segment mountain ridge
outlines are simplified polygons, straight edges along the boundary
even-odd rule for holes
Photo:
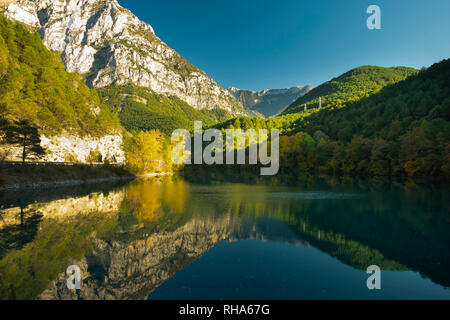
[[[338,173],[365,174],[369,175],[415,177],[440,180],[448,180],[450,176],[450,85],[450,59],[445,59],[401,81],[387,85],[374,94],[355,101],[350,100],[341,108],[332,107],[316,112],[305,118],[300,118],[291,124],[292,128],[289,137],[283,137],[285,149],[281,153],[281,157],[286,159],[293,154],[297,154],[283,164],[287,166],[298,167],[304,170],[318,170]],[[304,151],[298,152],[302,147]]]
[[[93,153],[100,153],[103,159],[108,159],[114,162],[124,162],[124,154],[122,149],[123,135],[123,129],[116,115],[112,113],[106,105],[102,103],[96,91],[87,87],[77,74],[66,72],[60,57],[46,48],[37,34],[30,32],[20,24],[9,20],[0,13],[0,119],[8,122],[25,120],[38,129],[41,136],[41,146],[46,149],[47,153],[43,159],[49,161],[87,161]],[[0,145],[0,157],[6,157],[12,160],[20,159],[21,147],[6,145]]]
[[[314,88],[311,84],[304,86],[297,86],[289,88],[277,89],[268,89],[257,91],[245,90],[234,87],[229,87],[228,91],[232,93],[236,99],[240,101],[247,110],[259,113],[268,118],[276,115],[300,97],[306,94]]]
[[[320,85],[298,99],[279,114],[283,115],[295,113],[304,111],[304,104],[309,109],[317,109],[319,106],[319,98],[321,98],[321,106],[325,108],[329,106],[338,108],[351,101],[356,101],[377,92],[387,85],[399,82],[410,76],[419,73],[417,69],[406,67],[385,67],[366,65],[354,68]]]
[[[68,72],[80,73],[90,87],[99,88],[115,86],[133,85],[149,89],[158,94],[178,97],[196,109],[203,110],[223,109],[232,115],[242,115],[246,114],[242,105],[226,90],[220,87],[216,82],[186,60],[157,37],[152,26],[140,20],[128,10],[120,6],[116,0],[68,0],[61,2],[45,0],[16,0],[9,4],[3,12],[10,19],[23,23],[37,31],[49,49],[60,54]]]

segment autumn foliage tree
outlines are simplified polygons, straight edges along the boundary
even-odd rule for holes
[[[160,172],[163,167],[163,155],[165,140],[165,136],[157,130],[152,130],[145,132],[140,132],[134,137],[127,153],[127,160],[130,171],[135,174],[142,174],[156,172]]]

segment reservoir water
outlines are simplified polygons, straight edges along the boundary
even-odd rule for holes
[[[124,185],[103,185],[55,190],[7,193],[0,195],[0,299],[297,299],[450,299],[450,205],[448,187],[411,181],[394,181],[378,178],[311,176],[264,178],[250,175],[229,175],[211,174],[178,176],[137,180]],[[372,264],[381,268],[381,290],[368,290],[366,282],[370,275],[366,271]],[[70,266],[78,266],[81,274],[81,290],[68,290],[66,270]]]

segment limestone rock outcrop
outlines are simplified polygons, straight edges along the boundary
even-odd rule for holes
[[[4,14],[10,19],[21,22],[38,32],[49,50],[60,53],[67,71],[81,74],[89,86],[97,88],[129,84],[150,89],[159,94],[178,97],[197,109],[223,109],[234,115],[242,115],[246,113],[241,103],[235,99],[231,93],[221,87],[204,73],[187,61],[157,37],[152,26],[138,19],[134,14],[120,6],[116,0],[64,0],[60,1],[44,0],[18,0],[5,2]]]

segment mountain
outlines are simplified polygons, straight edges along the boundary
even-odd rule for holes
[[[421,71],[405,67],[395,68],[367,67],[357,68],[313,90],[300,99],[300,103],[308,103],[309,109],[305,112],[301,106],[296,107],[296,102],[281,115],[270,119],[250,118],[238,117],[213,126],[219,129],[237,128],[248,129],[253,128],[280,129],[280,162],[281,170],[288,173],[303,171],[318,171],[370,175],[416,177],[449,181],[450,175],[450,58]],[[322,97],[324,109],[317,109],[317,97]]]
[[[203,72],[191,64],[158,38],[150,25],[141,21],[129,11],[120,6],[116,0],[72,0],[60,1],[38,0],[18,0],[8,5],[4,12],[7,17],[23,23],[39,33],[45,44],[51,51],[59,53],[68,71],[81,74],[90,87],[98,88],[127,86],[131,85],[148,89],[156,94],[177,97],[196,109],[203,110],[223,110],[233,116],[246,114],[241,104],[226,90],[219,86]]]
[[[9,120],[27,120],[33,125],[39,128],[42,140],[42,146],[48,150],[46,160],[60,161],[73,160],[86,161],[91,152],[100,152],[103,158],[118,161],[123,161],[122,140],[122,128],[116,115],[112,114],[106,105],[102,104],[96,91],[89,88],[83,83],[78,75],[67,72],[59,56],[46,48],[37,34],[30,32],[19,23],[13,23],[0,14],[0,117]],[[7,151],[21,152],[12,147],[5,146]]]
[[[280,156],[286,158],[284,165],[292,164],[306,170],[315,168],[329,171],[378,175],[394,175],[424,177],[444,180],[450,177],[450,60],[449,58],[415,74],[402,81],[387,86],[376,93],[356,101],[346,102],[342,108],[328,108],[304,118],[300,118],[292,124],[291,136],[282,141],[286,147]]]
[[[255,111],[263,115],[268,118],[278,114],[280,112],[299,98],[313,89],[312,85],[308,85],[304,87],[294,87],[287,89],[269,89],[256,92],[247,90],[242,90],[231,86],[228,90],[233,94],[235,98],[239,100],[248,111]]]
[[[227,113],[223,109],[213,110],[199,110],[195,109],[179,98],[160,95],[146,89],[133,86],[125,86],[121,87],[111,87],[98,89],[101,100],[111,108],[114,112],[118,114],[122,124],[129,132],[138,131],[147,131],[157,129],[167,135],[171,135],[173,131],[179,128],[185,128],[189,130],[193,130],[194,121],[201,121],[206,125],[211,125],[222,119],[227,119]]]
[[[322,103],[322,108],[331,107],[340,108],[345,102],[355,101],[377,92],[387,85],[401,81],[412,75],[417,74],[418,70],[412,68],[402,67],[396,67],[388,68],[376,66],[362,66],[351,70],[336,78],[324,83],[298,99],[283,111],[281,115],[296,113],[304,111],[304,105],[306,104],[307,109],[318,108],[320,96]]]

